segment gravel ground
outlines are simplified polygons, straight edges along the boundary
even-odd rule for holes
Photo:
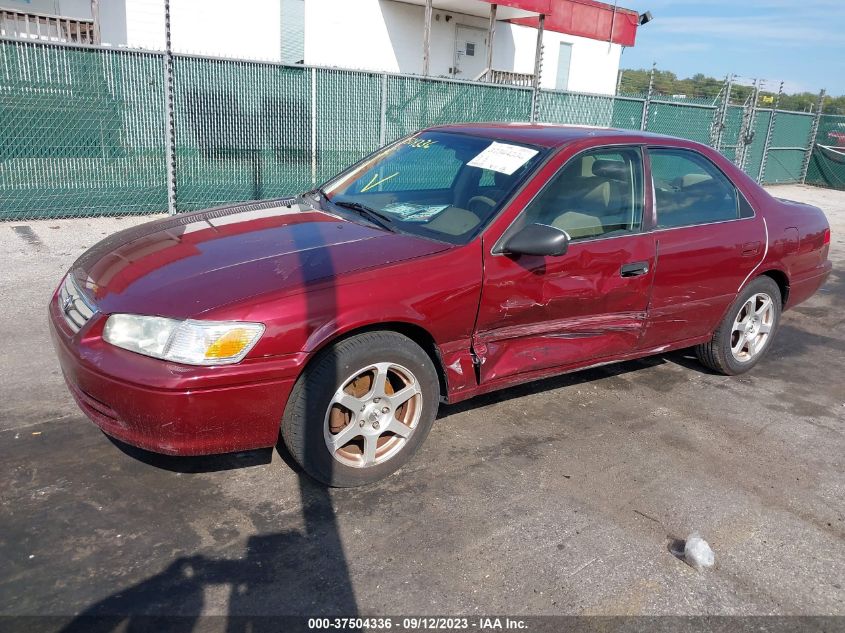
[[[0,298],[7,307],[0,334],[6,348],[0,372],[0,580],[0,614],[148,613],[163,614],[583,614],[845,615],[845,319],[845,192],[782,185],[774,193],[824,207],[833,227],[834,276],[816,297],[787,314],[767,359],[748,375],[732,378],[707,373],[686,351],[619,364],[526,385],[444,408],[425,446],[410,464],[391,478],[365,489],[325,490],[301,475],[277,450],[209,458],[167,459],[112,444],[78,411],[67,394],[47,336],[45,306],[56,283],[78,254],[106,234],[148,218],[44,221],[0,224],[0,244],[8,272],[0,282]],[[672,544],[697,530],[716,552],[716,568],[700,574],[671,554]]]

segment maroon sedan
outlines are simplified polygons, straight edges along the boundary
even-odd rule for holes
[[[315,190],[293,199],[253,203],[177,216],[128,229],[94,246],[76,262],[49,304],[53,338],[67,382],[81,409],[108,435],[145,449],[175,455],[206,454],[273,446],[280,434],[294,458],[314,477],[331,485],[352,486],[383,478],[404,463],[423,443],[440,405],[555,374],[692,346],[705,366],[728,375],[753,368],[770,346],[782,311],[808,299],[829,276],[829,225],[819,208],[773,198],[715,150],[685,140],[621,130],[515,124],[477,124],[436,127],[392,143]]]

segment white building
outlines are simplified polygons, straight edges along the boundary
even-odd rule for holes
[[[538,26],[543,15],[540,86],[575,91],[614,94],[622,49],[634,43],[638,21],[636,12],[592,0],[502,0],[496,5],[486,0],[240,0],[171,0],[171,41],[174,52],[346,68],[452,77],[467,80],[483,78],[500,82],[530,84],[534,77]],[[17,36],[156,50],[165,47],[164,0],[0,0],[0,37]],[[425,29],[428,14],[431,28]]]

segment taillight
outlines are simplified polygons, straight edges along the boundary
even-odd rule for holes
[[[826,245],[830,243],[831,239],[831,233],[830,228],[826,228],[824,234],[823,241],[823,245]]]

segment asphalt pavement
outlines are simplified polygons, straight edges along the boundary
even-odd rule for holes
[[[429,438],[413,461],[389,479],[361,489],[327,490],[303,476],[279,450],[190,459],[158,457],[111,442],[77,410],[67,393],[47,335],[46,304],[55,285],[77,255],[104,235],[146,218],[35,221],[0,224],[0,250],[3,254],[0,394],[0,615],[179,614],[257,615],[262,614],[592,614],[845,615],[845,193],[788,185],[773,192],[824,207],[833,227],[831,280],[813,299],[786,314],[768,357],[749,374],[730,378],[708,372],[683,351],[541,381],[443,408]],[[700,574],[673,554],[673,545],[698,531],[715,550],[716,567]]]

